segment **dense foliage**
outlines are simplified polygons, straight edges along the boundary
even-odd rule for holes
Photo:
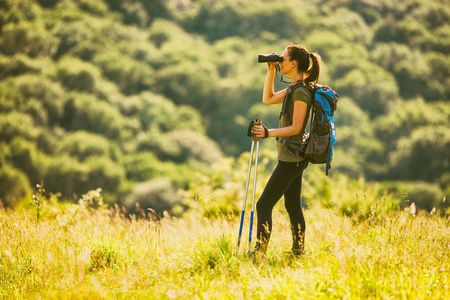
[[[30,188],[43,181],[48,191],[63,193],[65,198],[75,198],[91,189],[102,187],[107,202],[130,203],[130,210],[137,199],[144,199],[142,205],[162,204],[157,209],[168,209],[182,198],[177,192],[209,172],[209,166],[227,156],[237,157],[250,147],[245,132],[249,120],[258,117],[271,127],[277,125],[277,109],[260,105],[265,66],[256,64],[257,53],[282,50],[291,42],[301,43],[311,51],[318,51],[323,60],[323,70],[320,81],[333,87],[341,95],[336,118],[338,139],[332,173],[383,181],[386,189],[399,191],[399,181],[437,199],[450,193],[450,104],[450,8],[444,0],[364,1],[327,1],[161,0],[148,1],[140,0],[0,0],[0,198],[3,205],[13,207],[20,198],[30,193]]]

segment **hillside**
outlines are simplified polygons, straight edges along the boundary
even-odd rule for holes
[[[333,87],[340,95],[336,121],[338,142],[331,172],[357,179],[362,177],[370,181],[381,181],[386,190],[420,196],[423,202],[437,202],[450,193],[450,57],[450,8],[445,1],[306,1],[180,0],[128,1],[106,0],[0,0],[0,198],[4,207],[15,207],[20,200],[32,193],[35,185],[42,182],[48,192],[61,192],[63,198],[75,200],[87,191],[102,187],[106,203],[127,204],[130,210],[138,199],[147,199],[146,205],[162,211],[181,203],[182,196],[177,192],[202,183],[204,176],[212,176],[210,166],[228,157],[238,158],[250,147],[245,132],[250,119],[260,118],[269,126],[276,126],[278,110],[260,104],[265,67],[256,63],[257,54],[264,52],[281,52],[290,42],[300,43],[323,57],[323,71],[320,82]],[[261,147],[274,151],[273,143],[265,141]]]

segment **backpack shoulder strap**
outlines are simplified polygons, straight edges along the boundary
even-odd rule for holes
[[[293,85],[292,85],[287,88],[287,92],[284,99],[282,107],[282,110],[280,114],[280,119],[283,115],[289,122],[290,123],[292,123],[292,117],[288,115],[287,111],[286,110],[287,105],[290,104],[292,92],[293,93],[297,88],[302,87],[307,87],[310,91],[312,94],[313,99],[314,97],[315,89],[310,86],[309,84],[303,82],[299,82]],[[308,106],[307,110],[309,111],[310,107]]]

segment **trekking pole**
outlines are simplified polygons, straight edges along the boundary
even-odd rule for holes
[[[248,166],[247,178],[246,182],[244,199],[241,216],[239,233],[237,247],[237,253],[239,250],[240,242],[242,234],[243,224],[245,213],[247,199],[248,193],[248,189],[250,180],[252,163],[253,159],[253,156],[255,141],[257,141],[257,149],[259,149],[259,138],[255,138],[257,137],[251,132],[253,125],[259,125],[263,122],[256,120],[251,122],[248,131],[248,136],[252,136],[252,141],[250,154]],[[253,214],[254,200],[253,198],[252,205],[252,215],[251,219],[253,220]]]
[[[253,225],[254,208],[255,204],[255,199],[257,176],[258,158],[259,148],[260,138],[255,136],[253,136],[253,142],[256,137],[256,149],[255,160],[254,177],[253,181],[252,202],[251,211],[250,224],[249,237],[248,252],[250,252],[251,248],[252,229]],[[261,126],[262,122],[256,119],[255,124]]]
[[[240,242],[242,231],[244,218],[246,205],[248,190],[249,183],[251,171],[252,162],[253,158],[253,153],[255,141],[255,139],[253,135],[252,140],[250,155],[248,166],[247,180],[246,182],[244,200],[243,204],[241,217],[240,224],[239,234],[238,238],[237,251],[239,251]]]

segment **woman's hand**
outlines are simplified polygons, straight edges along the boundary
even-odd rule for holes
[[[267,71],[270,72],[275,72],[276,70],[276,62],[267,62]]]
[[[263,138],[267,138],[269,136],[269,132],[267,128],[263,125],[254,125],[252,129],[252,133],[255,134],[256,137]]]

